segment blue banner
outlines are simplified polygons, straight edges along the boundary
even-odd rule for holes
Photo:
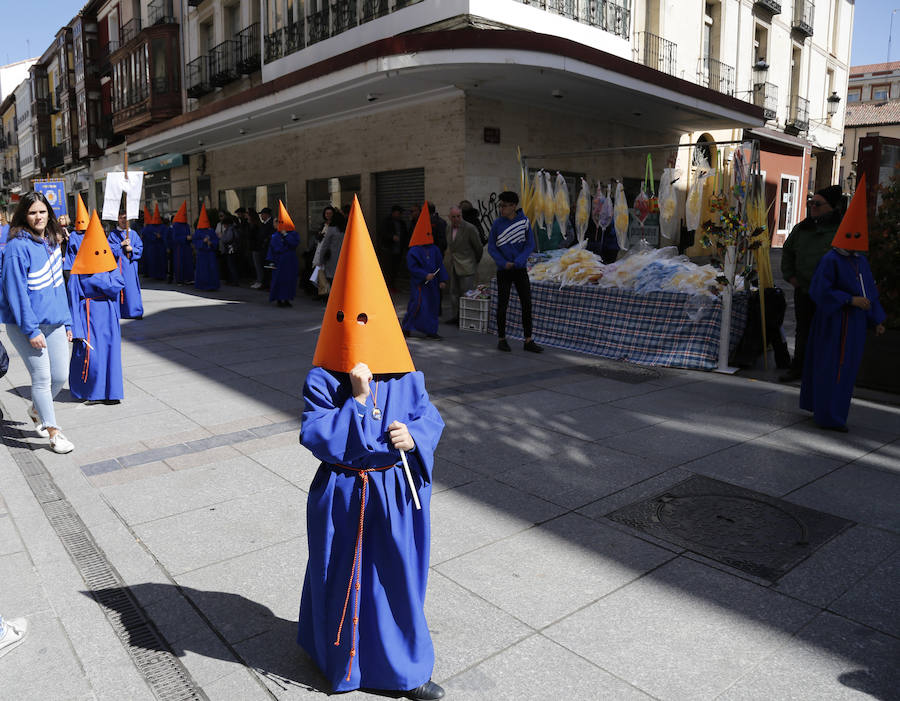
[[[57,218],[64,214],[68,215],[66,197],[65,184],[64,180],[41,180],[33,182],[35,191],[44,194],[51,206]]]

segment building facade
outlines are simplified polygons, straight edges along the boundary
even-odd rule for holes
[[[679,166],[689,184],[698,143],[760,141],[774,230],[783,234],[805,215],[805,193],[838,179],[843,117],[853,16],[853,0],[481,0],[138,0],[90,0],[67,28],[73,58],[67,73],[75,110],[70,119],[73,159],[59,170],[93,207],[101,201],[104,174],[128,163],[145,171],[146,197],[170,214],[185,200],[192,218],[202,203],[218,208],[271,206],[283,198],[304,234],[317,228],[324,204],[344,205],[358,195],[372,227],[396,204],[409,207],[426,197],[443,212],[463,198],[481,204],[489,215],[493,193],[518,186],[520,152],[529,169],[559,170],[572,182],[622,180],[632,197],[640,186],[648,153],[653,156],[657,176],[665,165]],[[32,117],[32,142],[43,159],[59,126]],[[49,71],[63,72],[44,55],[34,84],[50,86]]]

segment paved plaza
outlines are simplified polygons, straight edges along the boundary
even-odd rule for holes
[[[410,339],[412,356],[446,425],[436,458],[431,565],[426,611],[436,650],[434,677],[454,700],[724,699],[899,699],[900,693],[900,410],[897,397],[863,394],[853,402],[847,435],[820,431],[798,407],[798,387],[774,384],[775,369],[737,376],[641,367],[562,351],[497,353],[495,337],[441,327],[444,341]],[[58,421],[77,449],[57,456],[33,433],[26,412],[30,381],[18,356],[0,385],[4,445],[0,451],[0,614],[29,619],[29,638],[0,661],[0,699],[20,700],[315,699],[328,695],[327,686],[294,641],[306,552],[305,499],[317,462],[297,443],[303,382],[313,355],[324,305],[301,297],[290,310],[267,305],[265,294],[237,287],[210,294],[151,284],[144,290],[145,319],[122,323],[126,398],[120,406],[82,405],[63,390],[57,403]],[[360,691],[340,696],[347,701],[385,697]]]

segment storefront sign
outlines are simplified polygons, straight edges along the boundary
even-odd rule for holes
[[[183,155],[179,153],[169,153],[157,157],[136,162],[131,162],[130,167],[141,170],[145,172],[151,172],[170,169],[183,165],[184,161]]]

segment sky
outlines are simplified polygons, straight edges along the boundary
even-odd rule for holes
[[[72,19],[85,4],[85,0],[2,0],[3,9],[0,27],[0,65],[41,55],[51,43],[58,29]],[[851,65],[860,65],[888,61],[888,40],[892,16],[893,25],[890,61],[900,60],[900,0],[855,0],[854,36]]]

